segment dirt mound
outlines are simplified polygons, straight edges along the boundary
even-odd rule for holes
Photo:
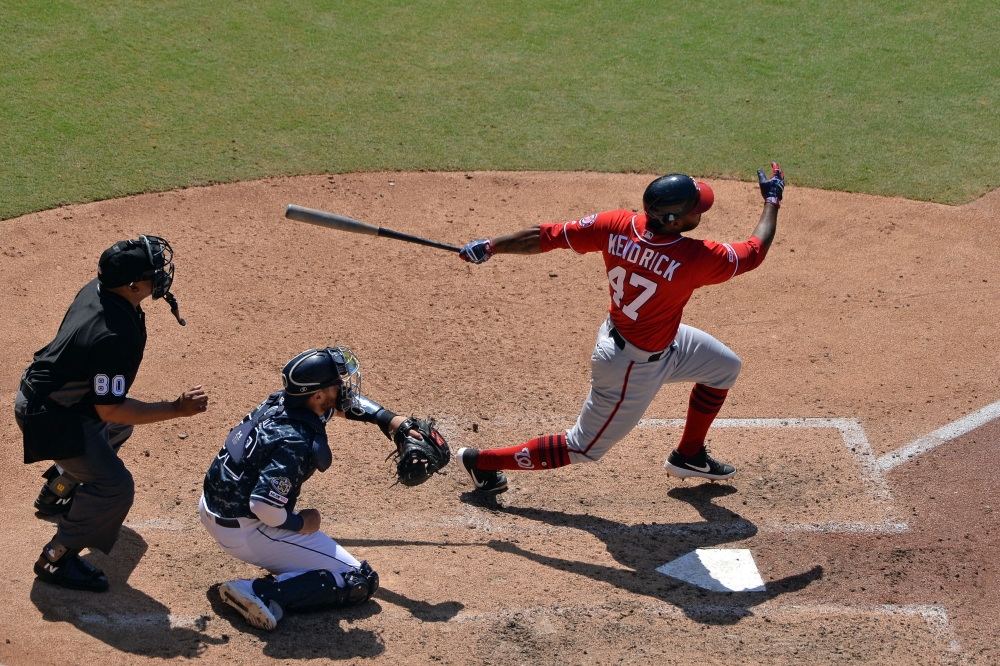
[[[713,431],[712,450],[742,468],[730,486],[678,485],[660,466],[679,434],[690,386],[666,387],[646,414],[650,419],[596,465],[511,475],[511,489],[496,506],[477,502],[455,468],[416,489],[392,488],[387,443],[375,429],[340,423],[330,427],[335,465],[306,484],[301,505],[320,508],[326,532],[381,572],[383,588],[372,603],[351,612],[292,617],[273,634],[256,633],[218,601],[214,585],[255,570],[224,555],[201,528],[195,511],[203,474],[231,426],[280,383],[278,372],[287,359],[307,347],[337,343],[351,346],[363,362],[365,393],[400,413],[436,414],[453,446],[503,446],[571,425],[588,390],[589,356],[609,293],[600,257],[557,252],[535,257],[501,256],[475,268],[444,252],[383,239],[345,234],[284,220],[284,205],[295,202],[454,244],[609,209],[639,207],[648,175],[479,173],[382,173],[278,179],[191,189],[67,207],[5,221],[0,259],[4,389],[0,397],[8,498],[0,508],[7,536],[0,548],[10,580],[0,593],[0,662],[12,664],[100,659],[111,664],[200,655],[205,661],[376,658],[389,662],[680,662],[838,663],[848,659],[908,663],[996,660],[996,629],[974,598],[996,598],[998,564],[986,556],[976,559],[977,577],[896,586],[879,572],[901,547],[936,560],[995,547],[996,513],[984,509],[966,530],[980,532],[977,546],[949,531],[937,549],[915,551],[914,533],[938,534],[943,501],[962,511],[959,496],[938,498],[927,513],[912,483],[894,500],[899,468],[883,480],[866,462],[999,399],[1000,359],[995,352],[999,266],[982,244],[1000,219],[1000,192],[960,207],[788,187],[771,253],[760,270],[695,294],[684,321],[712,333],[744,358],[744,370],[719,418],[772,420],[736,423]],[[87,556],[109,572],[113,591],[103,596],[58,591],[34,581],[30,566],[54,528],[29,511],[44,465],[24,466],[11,408],[20,372],[53,334],[76,291],[93,276],[100,252],[116,240],[141,233],[164,235],[176,249],[178,299],[188,327],[179,328],[162,302],[148,306],[149,345],[133,394],[144,399],[170,398],[195,382],[211,389],[210,411],[199,418],[139,428],[121,454],[137,479],[137,498],[125,535],[110,557]],[[729,595],[708,592],[657,573],[655,567],[703,546],[751,548],[769,592]],[[760,216],[760,196],[754,184],[711,180],[717,202],[697,233],[723,241],[744,240]],[[796,418],[841,420],[797,430],[774,430]],[[852,450],[850,428],[862,429],[870,451]],[[1000,449],[991,431],[976,446]],[[961,466],[941,464],[942,473],[961,475]]]

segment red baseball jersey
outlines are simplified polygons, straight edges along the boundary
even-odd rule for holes
[[[672,236],[656,235],[646,229],[646,216],[622,209],[593,215],[567,223],[541,224],[541,248],[543,252],[558,248],[571,249],[578,253],[602,252],[607,270],[611,300],[610,315],[613,324],[627,341],[643,350],[657,352],[668,347],[676,335],[684,307],[697,287],[721,283],[758,266],[766,256],[762,242],[756,236],[743,243],[720,244],[710,240],[697,240],[678,235]]]

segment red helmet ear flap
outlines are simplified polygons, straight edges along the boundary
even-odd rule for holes
[[[714,191],[705,183],[696,180],[696,184],[699,192],[699,200],[696,206],[691,212],[693,214],[698,214],[703,213],[710,209],[714,203]]]

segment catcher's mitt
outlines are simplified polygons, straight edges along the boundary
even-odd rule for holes
[[[429,417],[422,420],[411,417],[404,420],[395,433],[393,439],[397,447],[396,452],[389,457],[395,455],[398,483],[408,486],[414,486],[423,483],[434,473],[446,466],[450,460],[450,450],[445,439],[434,427],[435,421]],[[410,434],[411,430],[420,434],[419,439]]]

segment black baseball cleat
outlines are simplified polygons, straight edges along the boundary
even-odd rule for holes
[[[669,474],[684,479],[691,477],[703,478],[711,480],[723,480],[732,477],[737,471],[733,466],[717,461],[708,454],[707,448],[703,447],[699,453],[689,457],[682,456],[677,450],[672,451],[664,464],[664,466]]]
[[[55,516],[64,514],[69,512],[74,496],[72,493],[67,497],[60,497],[49,488],[48,483],[41,488],[38,496],[35,500],[33,505],[36,512],[44,516]]]
[[[506,476],[497,471],[484,471],[476,468],[475,463],[479,450],[463,447],[458,450],[457,455],[459,464],[467,473],[472,480],[478,492],[489,495],[496,495],[504,492],[508,489]]]
[[[54,562],[50,561],[43,551],[34,567],[34,572],[39,580],[66,588],[71,589],[98,592],[106,591],[110,585],[103,571],[84,560],[77,554],[67,551],[64,555]]]

